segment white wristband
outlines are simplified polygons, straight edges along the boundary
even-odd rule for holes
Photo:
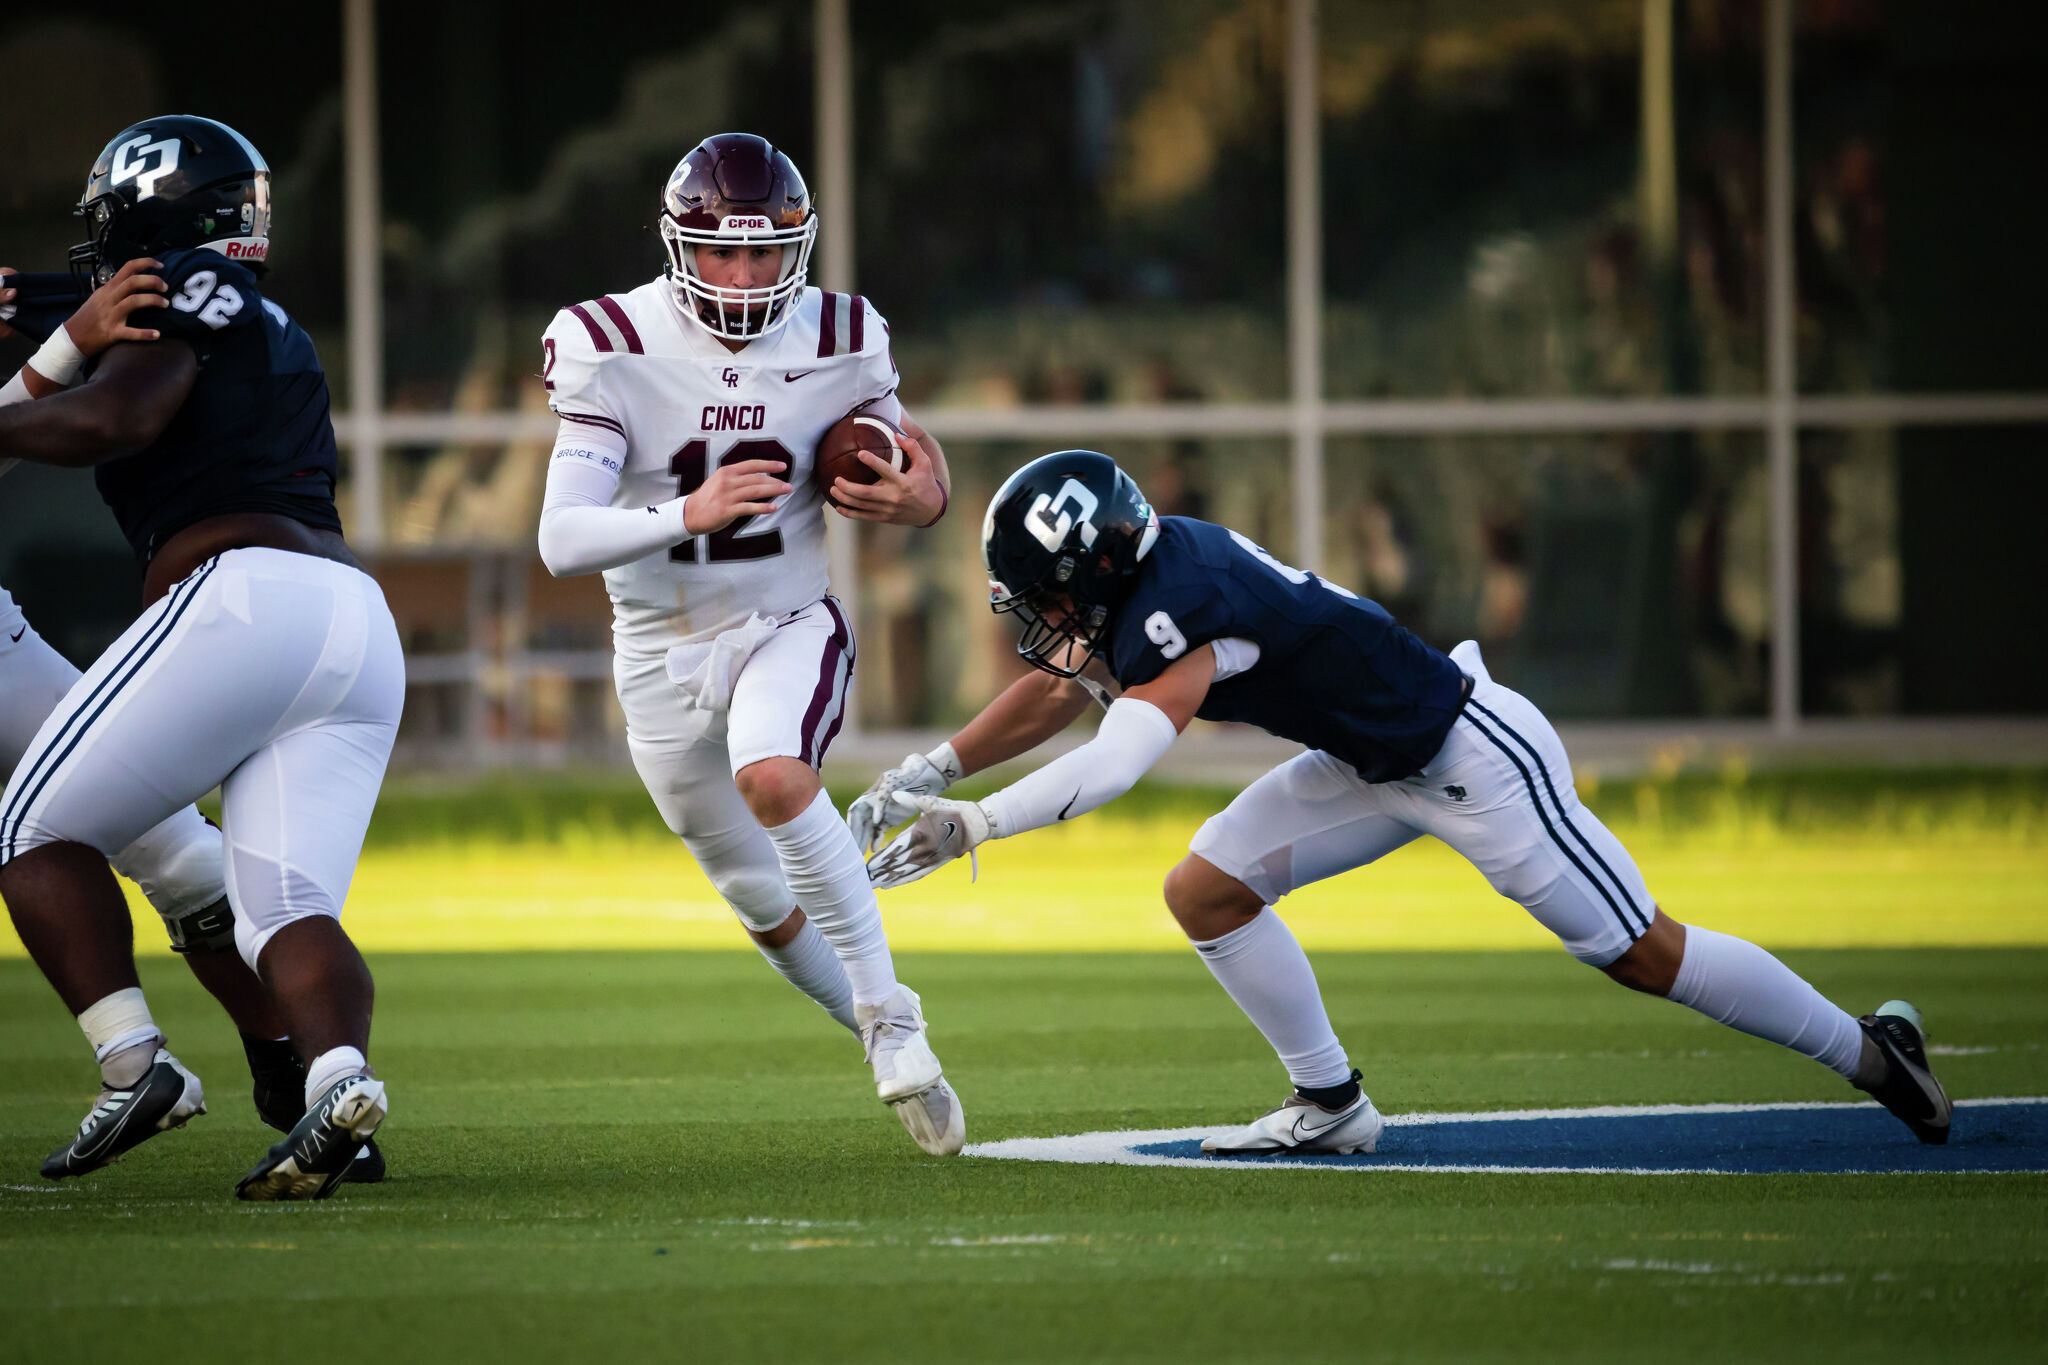
[[[65,326],[59,325],[28,363],[45,379],[61,387],[68,387],[75,382],[87,359],[72,340]]]
[[[963,766],[949,740],[926,754],[925,758],[942,776],[948,785],[959,781],[964,775]]]

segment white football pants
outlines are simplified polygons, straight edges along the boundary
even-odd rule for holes
[[[391,748],[403,703],[404,667],[395,627],[377,583],[361,571],[327,560],[275,549],[230,550],[199,567],[150,608],[97,660],[38,729],[0,798],[0,864],[50,841],[78,842],[112,854],[218,785],[222,788],[226,888],[236,916],[236,945],[252,969],[271,936],[294,919],[340,913]]]
[[[1530,911],[1577,959],[1601,967],[1622,955],[1648,927],[1657,909],[1627,849],[1577,799],[1568,758],[1554,729],[1532,702],[1489,678],[1476,646],[1467,642],[1450,655],[1476,681],[1473,694],[1433,760],[1413,778],[1368,784],[1348,765],[1319,750],[1302,754],[1258,779],[1197,833],[1190,850],[1248,887],[1269,905],[1300,887],[1372,862],[1424,834],[1435,835],[1474,864],[1496,891]]]
[[[137,883],[152,906],[168,922],[219,902],[225,896],[220,833],[194,809],[186,806],[109,859],[120,873]],[[81,676],[80,671],[37,634],[4,588],[0,588],[0,779],[14,770],[42,725]]]
[[[668,827],[679,835],[716,889],[750,931],[766,932],[785,922],[796,905],[773,844],[738,792],[734,778],[739,770],[768,757],[795,757],[819,767],[843,719],[855,652],[850,625],[836,600],[828,596],[781,620],[777,630],[745,660],[726,711],[708,710],[685,701],[669,678],[661,656],[616,656],[615,677],[633,763]]]

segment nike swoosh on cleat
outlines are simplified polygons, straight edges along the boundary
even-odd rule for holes
[[[1305,1126],[1303,1120],[1306,1116],[1297,1117],[1293,1127],[1294,1135],[1297,1140],[1308,1140],[1322,1135],[1345,1121],[1350,1115],[1348,1110],[1346,1113],[1338,1115],[1329,1122],[1313,1128]]]
[[[130,1091],[129,1102],[119,1107],[117,1112],[110,1112],[110,1121],[101,1125],[93,1141],[88,1145],[74,1144],[72,1151],[77,1161],[89,1161],[98,1157],[99,1153],[113,1145],[125,1130],[135,1111],[134,1098],[135,1092]]]
[[[816,369],[799,372],[785,372],[783,379],[785,383],[791,383],[806,377],[811,374],[816,373]]]

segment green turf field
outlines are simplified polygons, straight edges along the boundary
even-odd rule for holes
[[[230,1187],[264,1144],[232,1031],[171,957],[147,956],[143,981],[181,1056],[208,1081],[212,1112],[86,1181],[49,1186],[33,1168],[80,1115],[92,1081],[76,1030],[10,939],[0,993],[0,1360],[72,1359],[120,1334],[160,1360],[270,1359],[307,1349],[389,1359],[1297,1359],[2037,1360],[2048,1337],[2048,1175],[1537,1176],[1147,1169],[924,1158],[871,1096],[855,1045],[748,953],[682,950],[735,937],[699,880],[625,795],[609,789],[479,797],[397,790],[382,812],[353,905],[380,984],[375,1059],[392,1086],[391,1181],[312,1206],[237,1206]],[[2048,861],[2040,778],[1961,776],[1936,781],[1683,782],[1594,794],[1674,911],[1769,942],[1834,998],[1861,1008],[1907,993],[1928,1012],[1942,1074],[1956,1096],[2048,1095]],[[1214,794],[1154,793],[1033,849],[997,846],[976,885],[951,871],[884,903],[969,1116],[970,1140],[1243,1121],[1280,1098],[1285,1082],[1269,1051],[1162,921],[1156,881]],[[1419,846],[1285,909],[1311,945],[1336,1024],[1387,1112],[1852,1097],[1813,1064],[1617,988],[1556,952],[1478,951],[1532,940],[1471,872]],[[564,952],[576,935],[614,947]]]

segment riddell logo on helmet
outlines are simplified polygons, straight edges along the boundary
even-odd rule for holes
[[[769,231],[773,230],[773,224],[768,217],[756,215],[729,215],[721,221],[719,230],[721,235],[730,234]]]
[[[268,244],[266,239],[232,240],[221,245],[219,249],[228,259],[241,260],[267,260]]]

